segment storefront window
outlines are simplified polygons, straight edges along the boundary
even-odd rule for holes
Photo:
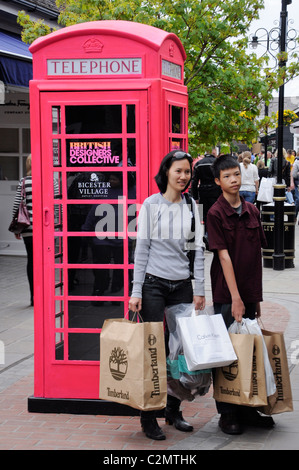
[[[0,128],[0,131],[1,153],[18,153],[19,149],[19,129],[15,128]]]
[[[19,181],[21,177],[26,176],[26,159],[30,152],[30,128],[16,128],[2,127],[0,130],[0,180]]]
[[[25,129],[27,128],[23,129],[22,130],[22,144],[23,152],[29,154],[31,153],[30,138],[30,129]]]
[[[3,180],[19,180],[19,158],[15,157],[1,157],[0,155],[0,179]]]

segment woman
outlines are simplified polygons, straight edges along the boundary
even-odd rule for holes
[[[243,153],[243,158],[240,164],[241,170],[241,183],[240,194],[245,200],[249,202],[254,203],[256,195],[257,195],[259,186],[259,178],[258,171],[256,165],[251,163],[251,154],[248,150]]]
[[[261,180],[262,176],[263,177],[267,178],[268,176],[268,169],[265,165],[265,164],[263,160],[259,160],[256,165],[258,170],[259,179]]]
[[[268,178],[268,169],[265,165],[264,160],[259,160],[256,165],[258,170],[259,180],[259,187],[262,180],[262,178]],[[262,204],[261,201],[257,200],[256,203],[257,208],[260,210],[261,204]]]
[[[191,180],[193,157],[181,150],[175,150],[166,155],[161,163],[160,168],[155,180],[160,191],[145,200],[141,209],[138,222],[138,234],[135,254],[134,277],[132,294],[129,304],[129,309],[134,312],[142,312],[143,321],[163,321],[165,307],[182,303],[194,303],[197,310],[205,308],[204,285],[204,261],[200,219],[193,200],[193,211],[195,218],[195,233],[194,288],[191,281],[188,254],[188,240],[192,239],[191,232],[192,214],[183,194],[188,187]],[[180,430],[185,432],[192,431],[193,427],[184,420],[179,410],[180,402],[177,398],[169,395],[165,412],[166,420]],[[165,439],[165,435],[157,423],[155,412],[141,412],[141,425],[147,437],[158,440]]]
[[[20,234],[15,234],[15,237],[19,240],[23,238],[27,254],[27,274],[30,290],[31,306],[33,306],[33,244],[32,221],[32,188],[31,165],[31,155],[29,155],[26,160],[26,174],[25,181],[26,203],[28,211],[30,218],[31,225],[27,228]],[[21,194],[22,186],[24,178],[21,178],[17,190],[15,197],[13,208],[13,217],[15,216],[18,210],[21,200]]]

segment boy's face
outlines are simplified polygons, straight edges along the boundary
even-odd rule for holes
[[[236,167],[220,171],[220,178],[215,178],[215,182],[220,186],[223,192],[229,194],[234,195],[238,193],[241,185],[241,173],[239,168],[237,167]]]

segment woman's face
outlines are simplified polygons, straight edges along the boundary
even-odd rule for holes
[[[181,160],[175,160],[171,165],[167,173],[168,179],[167,189],[172,189],[176,191],[182,192],[190,180],[191,178],[191,170],[189,161],[186,158]]]

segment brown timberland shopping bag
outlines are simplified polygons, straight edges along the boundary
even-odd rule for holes
[[[238,359],[228,366],[217,368],[215,372],[214,385],[214,399],[221,402],[257,407],[267,403],[267,396],[263,357],[263,350],[262,337],[257,335],[246,334],[238,334],[230,333],[230,337],[236,354]]]
[[[165,346],[163,322],[136,322],[123,319],[108,319],[104,323],[100,337],[100,398],[114,402],[121,403],[140,410],[157,410],[165,408],[167,393],[167,380]]]
[[[250,402],[247,406],[260,406],[261,403],[267,403],[267,389],[265,372],[264,361],[264,351],[263,340],[262,336],[254,335],[254,347],[253,358],[252,381],[252,386]]]
[[[268,352],[269,359],[274,375],[276,386],[276,391],[274,395],[268,397],[268,404],[260,409],[261,412],[268,415],[294,411],[293,410],[293,404],[291,387],[288,364],[286,351],[283,332],[273,332],[263,329],[261,329]]]

